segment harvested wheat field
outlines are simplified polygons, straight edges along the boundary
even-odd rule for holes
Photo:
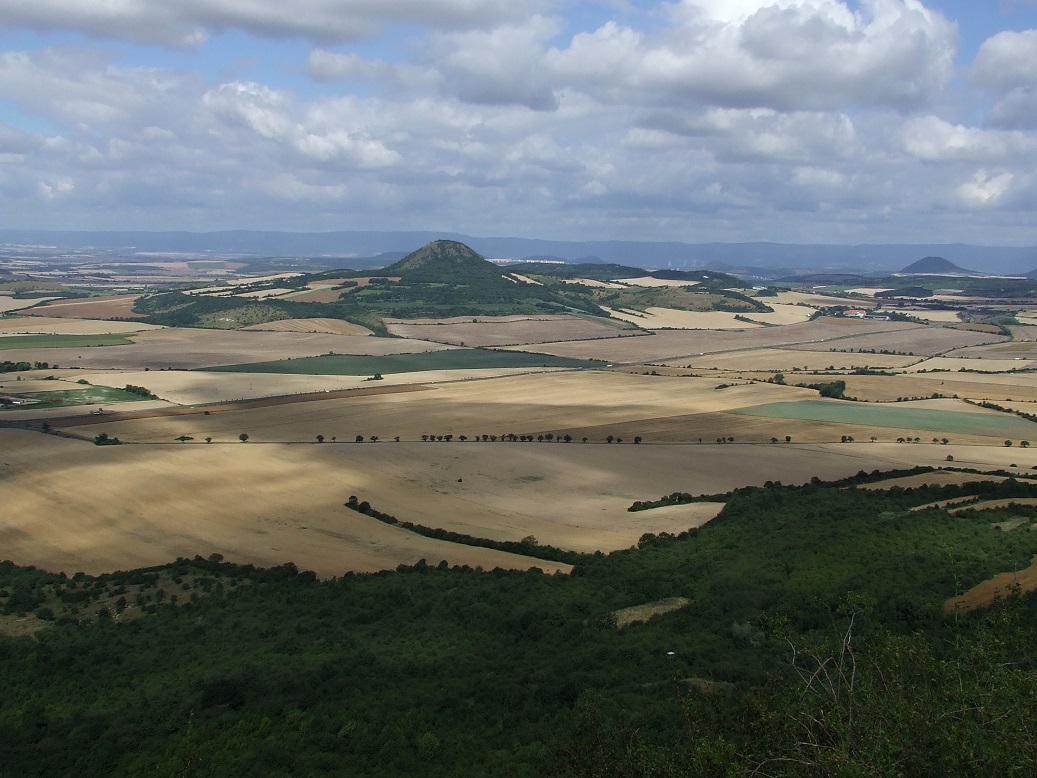
[[[310,318],[308,319],[287,319],[244,327],[242,330],[253,331],[321,333],[357,336],[368,336],[372,334],[370,330],[360,325],[338,319],[320,318]]]
[[[963,462],[970,447],[881,445],[619,445],[476,443],[315,443],[287,445],[231,442],[211,445],[200,442],[102,447],[24,431],[0,430],[5,509],[0,526],[6,556],[21,564],[33,564],[49,570],[99,572],[163,563],[175,557],[218,552],[232,561],[266,566],[292,561],[323,576],[391,568],[423,559],[457,564],[566,570],[564,565],[421,538],[342,507],[351,494],[402,520],[494,539],[517,540],[533,535],[542,543],[588,551],[629,547],[647,532],[677,532],[707,522],[722,506],[699,503],[634,513],[625,510],[633,502],[675,492],[716,493],[769,480],[793,483],[844,477],[865,470],[931,463],[950,450]],[[974,465],[1006,455],[990,448],[972,447]]]
[[[570,316],[516,316],[484,317],[459,317],[437,321],[423,320],[391,320],[386,322],[388,331],[395,336],[462,346],[475,347],[537,344],[549,342],[626,337],[644,334],[635,330],[618,326],[614,323],[586,319]]]
[[[48,297],[25,299],[21,299],[15,298],[9,295],[0,295],[0,315],[6,312],[19,311],[53,299]]]
[[[643,311],[627,310],[602,307],[610,316],[646,329],[722,330],[727,329],[743,330],[761,326],[761,325],[736,319],[740,314],[717,311],[683,311],[669,308],[649,307]]]
[[[166,329],[162,326],[135,322],[113,321],[85,319],[57,318],[18,316],[20,317],[0,318],[0,335],[23,334],[55,334],[78,335],[121,334]]]
[[[1030,341],[1016,342],[1005,342],[1001,342],[996,344],[971,346],[954,351],[951,356],[969,359],[994,360],[1037,360],[1037,342]]]
[[[217,552],[234,562],[271,566],[288,561],[327,577],[350,571],[377,571],[424,559],[462,564],[524,569],[534,565],[548,571],[568,571],[568,565],[424,538],[351,511],[342,506],[351,492],[361,492],[380,475],[362,467],[348,467],[317,446],[241,446],[102,447],[31,433],[4,430],[3,480],[6,505],[0,528],[5,558],[55,571],[96,573],[165,563],[177,557]]]
[[[811,308],[822,308],[838,306],[869,309],[874,307],[875,302],[871,300],[863,300],[824,294],[823,292],[807,292],[783,291],[772,297],[761,298],[762,302],[769,304],[773,301],[783,304],[807,306]]]
[[[313,356],[334,352],[341,354],[380,355],[444,350],[450,346],[398,339],[316,333],[309,333],[168,328],[132,335],[132,344],[91,348],[66,348],[18,350],[7,350],[4,357],[13,361],[40,359],[42,353],[48,361],[90,369],[174,369],[183,370],[251,362]]]
[[[1000,335],[942,327],[929,327],[922,325],[903,325],[895,334],[883,333],[865,334],[855,337],[843,338],[828,346],[819,343],[795,345],[791,348],[814,350],[824,350],[828,348],[869,352],[894,351],[898,353],[922,356],[933,356],[977,345],[1003,341],[1007,339]]]
[[[891,376],[847,375],[839,377],[846,382],[846,395],[860,400],[872,402],[891,402],[901,398],[929,397],[936,392],[946,397],[956,396],[970,399],[1003,402],[1008,396],[1020,401],[1037,401],[1037,376],[1030,375],[1012,376],[984,375],[971,375],[972,380],[966,380],[964,374],[929,373],[921,375],[914,372]],[[799,378],[786,376],[786,380],[790,382],[801,380]]]
[[[318,435],[352,441],[356,435],[419,440],[423,434],[468,436],[547,433],[572,428],[670,418],[695,413],[709,413],[782,400],[815,396],[814,391],[760,383],[718,391],[709,379],[655,377],[596,371],[568,371],[518,375],[477,381],[462,381],[431,386],[428,391],[327,399],[288,405],[236,410],[210,409],[210,415],[179,416],[107,422],[106,431],[126,441],[165,442],[185,434],[200,439],[211,436],[219,441],[233,440],[246,431],[257,441],[272,442],[311,441]],[[415,380],[426,374],[411,374]]]
[[[849,370],[864,367],[889,370],[903,368],[917,361],[916,357],[901,356],[886,354],[868,354],[771,348],[739,350],[727,353],[701,355],[679,360],[682,365],[698,370],[715,368],[719,370],[739,371],[758,370],[785,373],[787,383],[816,383],[832,379],[822,376],[789,374],[794,369],[813,371],[830,369]]]
[[[834,341],[831,345],[842,348],[841,339],[873,333],[882,333],[894,341],[901,329],[920,326],[903,323],[846,319],[834,317],[825,317],[812,321],[778,327],[762,327],[739,331],[684,330],[664,331],[640,338],[543,344],[534,349],[528,348],[523,349],[552,355],[601,360],[617,363],[657,362],[726,351],[738,351],[770,347],[775,348]]]
[[[109,371],[101,373],[78,372],[69,377],[82,378],[95,384],[119,388],[128,384],[144,386],[163,399],[179,405],[196,405],[234,401],[355,390],[386,389],[399,386],[424,385],[464,381],[477,381],[531,373],[553,372],[554,368],[473,368],[387,374],[375,383],[367,376],[226,372],[208,372],[171,370],[151,371]]]
[[[1032,368],[1037,362],[1012,358],[987,358],[936,357],[918,362],[903,372],[928,372],[957,373],[954,378],[966,381],[974,380],[983,381],[1020,380],[1015,376],[977,375],[978,370],[983,374],[1004,373]]]
[[[83,318],[100,319],[123,318],[143,318],[144,316],[133,311],[133,305],[140,295],[132,294],[67,300],[55,300],[25,312],[31,315],[65,318]]]

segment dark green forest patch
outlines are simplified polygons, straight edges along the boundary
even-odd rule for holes
[[[490,368],[582,368],[601,367],[603,363],[518,351],[461,348],[427,352],[381,356],[353,355],[332,355],[204,368],[205,371],[322,375],[351,375],[355,376],[412,372]]]

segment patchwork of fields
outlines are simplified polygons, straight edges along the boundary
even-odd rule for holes
[[[48,362],[48,371],[18,369],[0,376],[0,395],[38,401],[0,411],[6,513],[0,528],[7,557],[53,570],[98,572],[217,552],[234,561],[273,565],[290,560],[323,576],[443,559],[453,564],[568,570],[562,563],[422,537],[344,508],[351,494],[402,520],[504,542],[534,537],[542,544],[582,551],[626,549],[647,532],[680,532],[710,520],[722,506],[704,502],[629,514],[629,504],[677,491],[710,494],[776,479],[789,484],[922,464],[1027,472],[1037,465],[1037,456],[1021,445],[1037,428],[1019,413],[1037,412],[1037,378],[1024,370],[1037,362],[1037,343],[996,334],[903,322],[822,317],[808,322],[812,307],[841,298],[783,292],[773,314],[747,314],[749,323],[726,314],[657,310],[621,316],[644,330],[618,322],[556,315],[388,321],[391,338],[372,337],[368,329],[334,319],[286,320],[235,330],[167,328],[78,317],[123,316],[133,298],[66,300],[0,319],[0,358],[12,364]],[[795,385],[844,380],[847,394],[870,402],[821,400],[816,390]],[[90,441],[101,432],[125,445],[97,447]],[[145,387],[158,401],[126,393],[123,386]],[[1003,412],[964,403],[964,399],[995,402]],[[40,433],[42,422],[71,439]],[[329,285],[304,294],[341,294]]]

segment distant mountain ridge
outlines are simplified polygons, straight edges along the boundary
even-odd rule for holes
[[[368,258],[392,252],[405,254],[440,238],[463,242],[485,257],[502,258],[548,257],[574,261],[594,260],[644,268],[685,270],[704,269],[713,262],[747,271],[756,268],[783,268],[781,275],[821,271],[888,273],[926,256],[939,256],[959,265],[982,268],[987,273],[1024,273],[1037,267],[1037,247],[989,247],[966,244],[786,244],[769,242],[705,243],[611,240],[599,241],[564,241],[508,237],[473,237],[458,233],[423,231],[388,232],[368,231],[344,231],[309,233],[240,230],[216,232],[90,232],[0,229],[0,244],[53,246],[61,249],[90,248],[116,256],[132,257],[146,252],[259,257],[329,257],[340,266],[348,266],[349,258]]]

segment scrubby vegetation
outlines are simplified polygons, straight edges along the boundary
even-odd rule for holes
[[[4,734],[4,769],[18,775],[229,775],[233,774],[494,775],[1021,775],[1033,765],[1037,744],[1029,724],[1037,710],[1034,603],[1028,598],[970,616],[945,616],[943,601],[996,573],[1028,566],[1037,548],[1033,506],[1012,508],[1016,529],[1006,533],[984,512],[909,511],[930,502],[973,494],[996,499],[1037,495],[1031,482],[1010,481],[870,492],[845,483],[737,489],[718,518],[695,532],[643,537],[637,548],[608,555],[579,555],[571,577],[421,563],[392,572],[321,581],[288,565],[266,570],[223,563],[218,556],[100,577],[58,575],[0,564],[0,725]],[[690,606],[617,630],[615,611],[673,597],[686,597]]]

